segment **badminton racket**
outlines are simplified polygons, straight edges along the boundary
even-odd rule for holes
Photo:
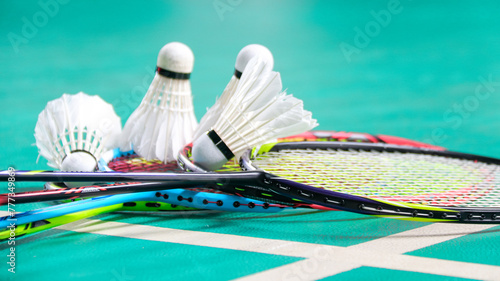
[[[147,175],[124,173],[101,174],[95,173],[72,174],[56,173],[56,176],[63,176],[65,180],[81,181],[90,176],[109,181],[139,180],[144,181],[152,180],[181,185],[194,186],[205,183],[221,186],[241,186],[245,189],[257,189],[269,193],[277,193],[303,201],[343,210],[379,216],[412,218],[418,220],[455,222],[498,223],[497,217],[500,210],[499,181],[498,177],[500,160],[492,158],[462,153],[391,145],[326,142],[294,142],[263,146],[260,150],[246,153],[241,160],[242,167],[250,171],[235,173],[191,173],[151,174]],[[41,172],[28,175],[25,179],[42,180],[52,176],[54,172]],[[184,160],[180,159],[183,165],[194,165]]]

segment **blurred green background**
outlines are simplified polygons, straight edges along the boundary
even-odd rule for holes
[[[258,1],[233,0],[199,1],[94,1],[42,0],[38,1],[2,1],[0,5],[0,59],[1,149],[0,168],[14,165],[19,169],[46,168],[45,159],[35,164],[37,153],[34,143],[33,130],[39,113],[48,101],[67,93],[85,92],[99,95],[114,105],[123,122],[140,102],[153,77],[157,53],[162,46],[171,41],[181,41],[190,46],[195,54],[195,67],[191,78],[196,114],[199,119],[222,91],[232,75],[236,55],[243,46],[257,42],[268,47],[275,55],[275,69],[281,72],[284,86],[289,92],[302,99],[320,123],[319,129],[354,131],[395,135],[445,146],[451,149],[500,157],[499,138],[500,70],[500,6],[497,1],[459,1],[434,3],[430,1]]]

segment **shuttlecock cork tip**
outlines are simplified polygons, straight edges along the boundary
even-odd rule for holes
[[[251,59],[257,56],[261,57],[261,58],[266,64],[269,69],[273,69],[274,65],[274,61],[273,56],[269,49],[262,45],[258,44],[251,44],[244,47],[239,53],[236,60],[235,67],[235,71],[241,74]]]
[[[201,167],[206,170],[210,171],[214,171],[218,169],[223,166],[226,162],[234,156],[227,146],[221,140],[219,136],[213,130],[202,135],[193,142],[193,149],[192,153],[195,164]]]
[[[91,154],[87,152],[83,151],[77,151],[67,155],[63,160],[61,166],[61,171],[84,171],[88,172],[96,170],[97,163],[95,157]]]
[[[194,64],[194,55],[191,49],[186,45],[182,43],[178,42],[172,42],[167,44],[160,50],[157,61],[157,67],[169,71],[176,73],[190,74],[192,72]]]

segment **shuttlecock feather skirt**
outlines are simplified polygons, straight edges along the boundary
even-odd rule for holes
[[[183,146],[192,140],[193,133],[197,125],[196,118],[194,114],[190,83],[188,79],[175,79],[163,76],[157,72],[146,94],[138,108],[133,112],[127,121],[123,131],[123,137],[124,141],[121,147],[124,150],[130,149],[132,145],[137,154],[149,160],[158,159],[166,163],[167,162],[175,161],[178,153]]]

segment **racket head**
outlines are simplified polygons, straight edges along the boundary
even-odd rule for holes
[[[360,213],[381,216],[405,218],[428,221],[491,223],[500,223],[500,159],[447,151],[385,144],[333,142],[294,142],[270,144],[247,152],[241,157],[240,164],[243,170],[252,170],[259,169],[269,173],[269,188],[275,192],[303,201],[328,207]]]

